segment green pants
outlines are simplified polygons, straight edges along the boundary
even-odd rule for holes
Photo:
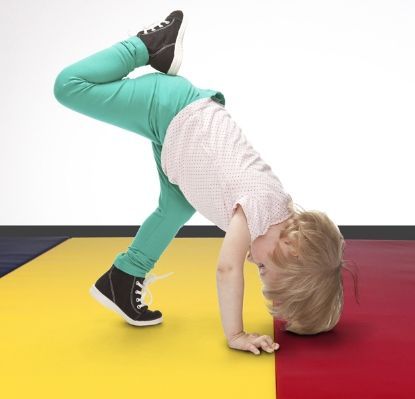
[[[196,211],[186,199],[177,185],[170,183],[167,177],[162,170],[160,157],[166,131],[173,117],[186,106],[196,100],[208,97],[225,105],[225,99],[222,93],[214,90],[196,88],[185,77],[167,75],[159,72],[151,73],[132,79],[125,77],[137,67],[147,65],[149,58],[148,50],[142,41],[137,36],[132,36],[64,68],[56,78],[54,86],[54,96],[62,105],[93,118],[139,134],[151,140],[160,182],[160,192],[158,206],[143,222],[127,251],[118,253],[115,258],[114,265],[125,272],[138,277],[143,277],[153,268],[155,263],[183,225]],[[122,187],[119,191],[128,192],[128,187]],[[139,207],[140,197],[136,199]]]

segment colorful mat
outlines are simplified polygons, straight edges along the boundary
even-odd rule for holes
[[[71,238],[0,279],[0,356],[1,398],[10,399],[123,398],[127,397],[148,398],[204,398],[275,399],[274,355],[262,351],[260,356],[228,348],[221,324],[216,286],[216,261],[223,238],[176,238],[162,256],[153,272],[157,275],[174,272],[171,276],[151,284],[149,288],[153,296],[153,302],[150,308],[162,310],[164,320],[161,324],[142,328],[129,325],[115,313],[105,308],[90,296],[89,289],[96,279],[110,267],[116,254],[126,249],[133,238]],[[247,262],[245,274],[244,320],[247,331],[273,335],[272,317],[267,313],[261,294],[257,268]]]
[[[53,237],[0,237],[0,277],[1,277],[12,271],[45,252],[69,238],[68,236],[63,237],[55,236]]]
[[[357,398],[366,399],[411,399],[415,397],[415,241],[389,241],[347,240],[345,258],[357,264],[359,284],[359,306],[354,297],[354,289],[352,275],[344,270],[343,276],[345,296],[345,304],[342,318],[337,326],[330,332],[312,336],[301,336],[288,332],[282,332],[282,325],[279,321],[274,324],[275,338],[281,345],[276,357],[278,399],[324,399],[328,398],[345,399]],[[351,263],[348,267],[356,270]]]
[[[155,275],[175,271],[170,278],[157,282],[150,288],[154,298],[152,308],[162,310],[165,320],[161,325],[140,329],[128,325],[115,314],[100,306],[88,294],[89,286],[111,263],[115,254],[128,246],[131,238],[80,238],[52,237],[64,242],[54,248],[51,240],[49,248],[38,246],[38,252],[29,251],[23,239],[19,241],[23,252],[13,245],[13,240],[3,241],[0,253],[26,256],[28,260],[22,268],[17,266],[23,260],[7,263],[18,267],[0,279],[0,373],[2,377],[2,391],[11,399],[29,396],[33,398],[72,397],[80,392],[85,396],[111,397],[131,393],[132,383],[144,396],[181,398],[222,396],[273,398],[284,399],[302,398],[307,399],[320,398],[407,399],[415,397],[415,385],[412,377],[415,371],[415,241],[389,241],[347,240],[345,258],[358,266],[359,304],[355,301],[353,279],[349,272],[343,270],[345,299],[344,313],[338,325],[330,332],[314,336],[300,336],[282,331],[280,322],[274,324],[274,335],[280,347],[275,356],[262,352],[258,358],[249,353],[228,349],[224,341],[217,302],[214,267],[222,238],[181,238],[175,240],[159,261]],[[247,262],[245,276],[244,318],[246,330],[272,335],[272,320],[263,306],[257,270]],[[48,242],[44,236],[37,244]]]

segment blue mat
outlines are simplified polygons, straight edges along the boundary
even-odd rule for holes
[[[0,278],[38,256],[63,242],[71,237],[65,236],[54,236],[52,237],[0,237]]]

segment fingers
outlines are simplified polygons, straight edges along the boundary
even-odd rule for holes
[[[253,344],[249,344],[248,347],[248,349],[256,355],[259,355],[260,353],[260,352],[257,347]]]
[[[274,350],[278,350],[279,348],[279,344],[275,342],[273,342],[273,341],[269,336],[269,340],[267,341],[271,349],[272,348]]]
[[[273,340],[271,339],[272,338],[266,335],[263,335],[260,337],[262,341],[266,343],[270,346],[272,346],[273,342]]]
[[[266,335],[262,335],[264,336],[260,336],[256,341],[256,343],[260,345],[262,349],[268,352],[269,353],[271,353],[279,348],[279,346],[278,344],[273,342],[272,338]]]
[[[261,342],[260,340],[260,345],[263,350],[269,353],[272,353],[274,349],[273,348],[273,347],[268,344],[269,343],[264,340],[262,340]]]
[[[279,349],[279,344],[274,342],[270,336],[264,335],[260,335],[256,333],[246,334],[248,338],[246,343],[245,350],[248,350],[257,355],[261,354],[260,349],[261,349],[269,353],[273,353],[275,351]]]

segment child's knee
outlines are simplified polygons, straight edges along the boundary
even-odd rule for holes
[[[78,93],[85,89],[85,85],[90,85],[92,84],[74,73],[71,67],[67,67],[60,72],[55,79],[54,86],[54,95],[58,102],[64,105],[69,106],[74,94]]]
[[[67,80],[67,78],[64,73],[64,71],[61,71],[57,76],[54,83],[54,95],[56,99],[60,102],[63,97],[64,97],[65,93],[65,84]]]

